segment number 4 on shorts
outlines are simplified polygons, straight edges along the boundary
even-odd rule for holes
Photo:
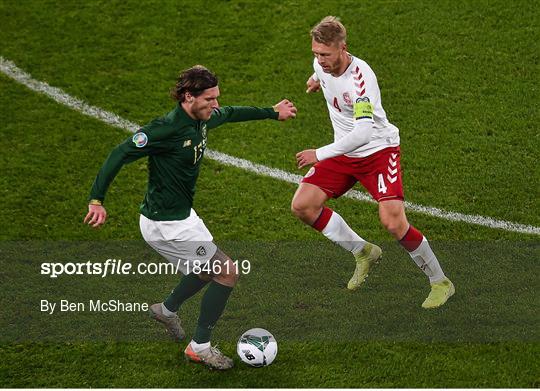
[[[384,181],[384,176],[381,172],[378,176],[378,189],[379,193],[386,194],[387,190],[387,188]]]

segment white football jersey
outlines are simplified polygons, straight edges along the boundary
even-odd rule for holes
[[[398,128],[389,122],[382,106],[380,91],[375,74],[366,62],[351,55],[352,62],[344,73],[337,78],[325,72],[314,58],[314,80],[319,80],[327,103],[329,114],[334,130],[334,141],[337,141],[352,131],[357,121],[364,121],[372,124],[373,132],[369,142],[345,155],[351,157],[365,157],[385,148],[399,146],[400,141]],[[353,103],[361,101],[370,102],[373,106],[373,117],[354,117]]]

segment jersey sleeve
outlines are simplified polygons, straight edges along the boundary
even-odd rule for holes
[[[355,125],[353,130],[348,134],[335,142],[316,149],[316,156],[319,161],[333,157],[340,156],[350,152],[366,144],[370,141],[373,132],[373,128],[372,124],[364,122],[357,122]]]
[[[278,114],[272,107],[268,108],[262,108],[251,106],[223,106],[213,111],[211,118],[206,122],[209,129],[215,128],[227,122],[239,122],[255,120],[272,119],[278,119]]]
[[[172,146],[171,140],[175,132],[171,125],[163,120],[157,119],[142,127],[139,132],[124,141],[113,149],[103,164],[95,179],[91,189],[89,199],[96,199],[103,202],[108,188],[120,170],[124,165],[146,156],[158,154],[169,150]]]

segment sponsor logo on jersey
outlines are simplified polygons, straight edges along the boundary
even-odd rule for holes
[[[148,136],[144,133],[143,132],[139,132],[135,134],[132,139],[133,142],[137,148],[142,148],[147,145],[148,140]]]
[[[190,140],[185,140],[183,144],[183,147],[187,147],[191,146],[192,140],[191,142],[191,138]]]
[[[307,173],[305,174],[304,178],[307,178],[315,174],[315,167],[311,167]]]
[[[343,95],[343,99],[347,106],[348,105],[352,105],[352,101],[350,96],[348,92],[344,92]]]

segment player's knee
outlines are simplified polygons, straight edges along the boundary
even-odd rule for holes
[[[237,263],[231,262],[233,261],[222,253],[221,255],[225,258],[223,260],[214,260],[214,272],[215,274],[214,279],[215,281],[224,285],[232,287],[235,286],[238,281],[240,273],[237,267]]]
[[[402,235],[401,234],[404,229],[406,225],[406,221],[405,224],[401,219],[397,218],[394,216],[388,216],[386,217],[381,217],[381,222],[387,231],[395,237],[399,239]]]
[[[297,200],[293,198],[292,202],[291,203],[291,211],[296,217],[300,217],[300,216],[305,208],[303,204]]]
[[[291,203],[291,212],[297,217],[303,220],[308,219],[308,220],[312,218],[312,215],[316,212],[316,208],[313,206],[299,199],[293,199]]]
[[[239,279],[240,274],[233,266],[233,270],[228,269],[224,269],[220,274],[215,276],[213,280],[225,286],[233,287],[236,285]]]

